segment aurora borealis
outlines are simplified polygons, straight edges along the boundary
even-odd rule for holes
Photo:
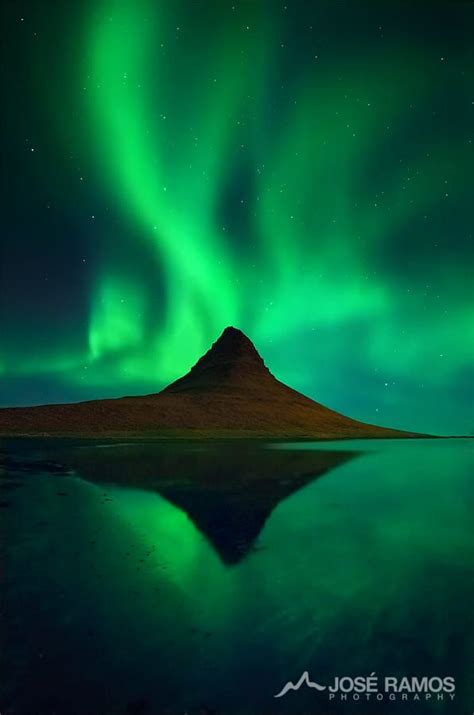
[[[403,428],[446,433],[472,432],[474,326],[472,177],[474,129],[473,3],[396,3],[380,9],[380,3],[186,0],[86,0],[75,3],[5,3],[6,90],[10,99],[2,120],[7,143],[1,270],[2,337],[0,343],[1,405],[31,404],[156,391],[187,370],[229,323],[248,333],[276,376],[313,398],[360,419]]]

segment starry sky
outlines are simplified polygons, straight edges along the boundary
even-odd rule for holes
[[[322,0],[104,0],[7,2],[2,4],[4,101],[1,120],[5,144],[0,279],[0,404],[9,406],[154,392],[186,371],[228,324],[247,332],[276,376],[306,394],[353,417],[386,425],[443,434],[472,433],[474,324],[473,297],[474,2],[387,3]]]

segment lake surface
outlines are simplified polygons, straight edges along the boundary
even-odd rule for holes
[[[0,682],[2,715],[210,714],[241,715],[359,713],[454,714],[474,712],[474,540],[472,535],[474,496],[474,440],[368,441],[306,444],[127,444],[56,440],[3,440],[1,474],[2,660]],[[305,687],[275,699],[287,681],[297,681],[305,670],[320,685],[331,685],[336,677],[377,676],[380,691],[385,677],[455,677],[455,698],[407,694],[376,701],[362,693],[359,700]]]

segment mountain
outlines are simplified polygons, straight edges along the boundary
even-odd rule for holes
[[[268,369],[252,343],[239,329],[228,327],[205,355],[199,359],[189,372],[156,394],[65,404],[20,408],[5,408],[0,410],[0,436],[18,435],[124,437],[212,438],[229,437],[298,438],[326,439],[339,438],[398,438],[413,436],[411,434],[359,422],[327,408],[292,389],[275,378]]]

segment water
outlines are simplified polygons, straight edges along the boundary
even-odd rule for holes
[[[54,440],[3,440],[4,465],[1,488],[3,649],[0,710],[3,715],[70,715],[214,713],[230,715],[357,713],[470,713],[474,708],[473,663],[474,541],[472,537],[474,453],[472,440],[350,442],[259,446],[252,444],[107,444]],[[374,701],[361,694],[359,702],[304,687],[279,699],[273,698],[288,680],[296,682],[305,669],[313,681],[328,685],[337,677],[377,675],[382,690],[384,676],[453,676],[456,680],[455,700],[431,698]]]

